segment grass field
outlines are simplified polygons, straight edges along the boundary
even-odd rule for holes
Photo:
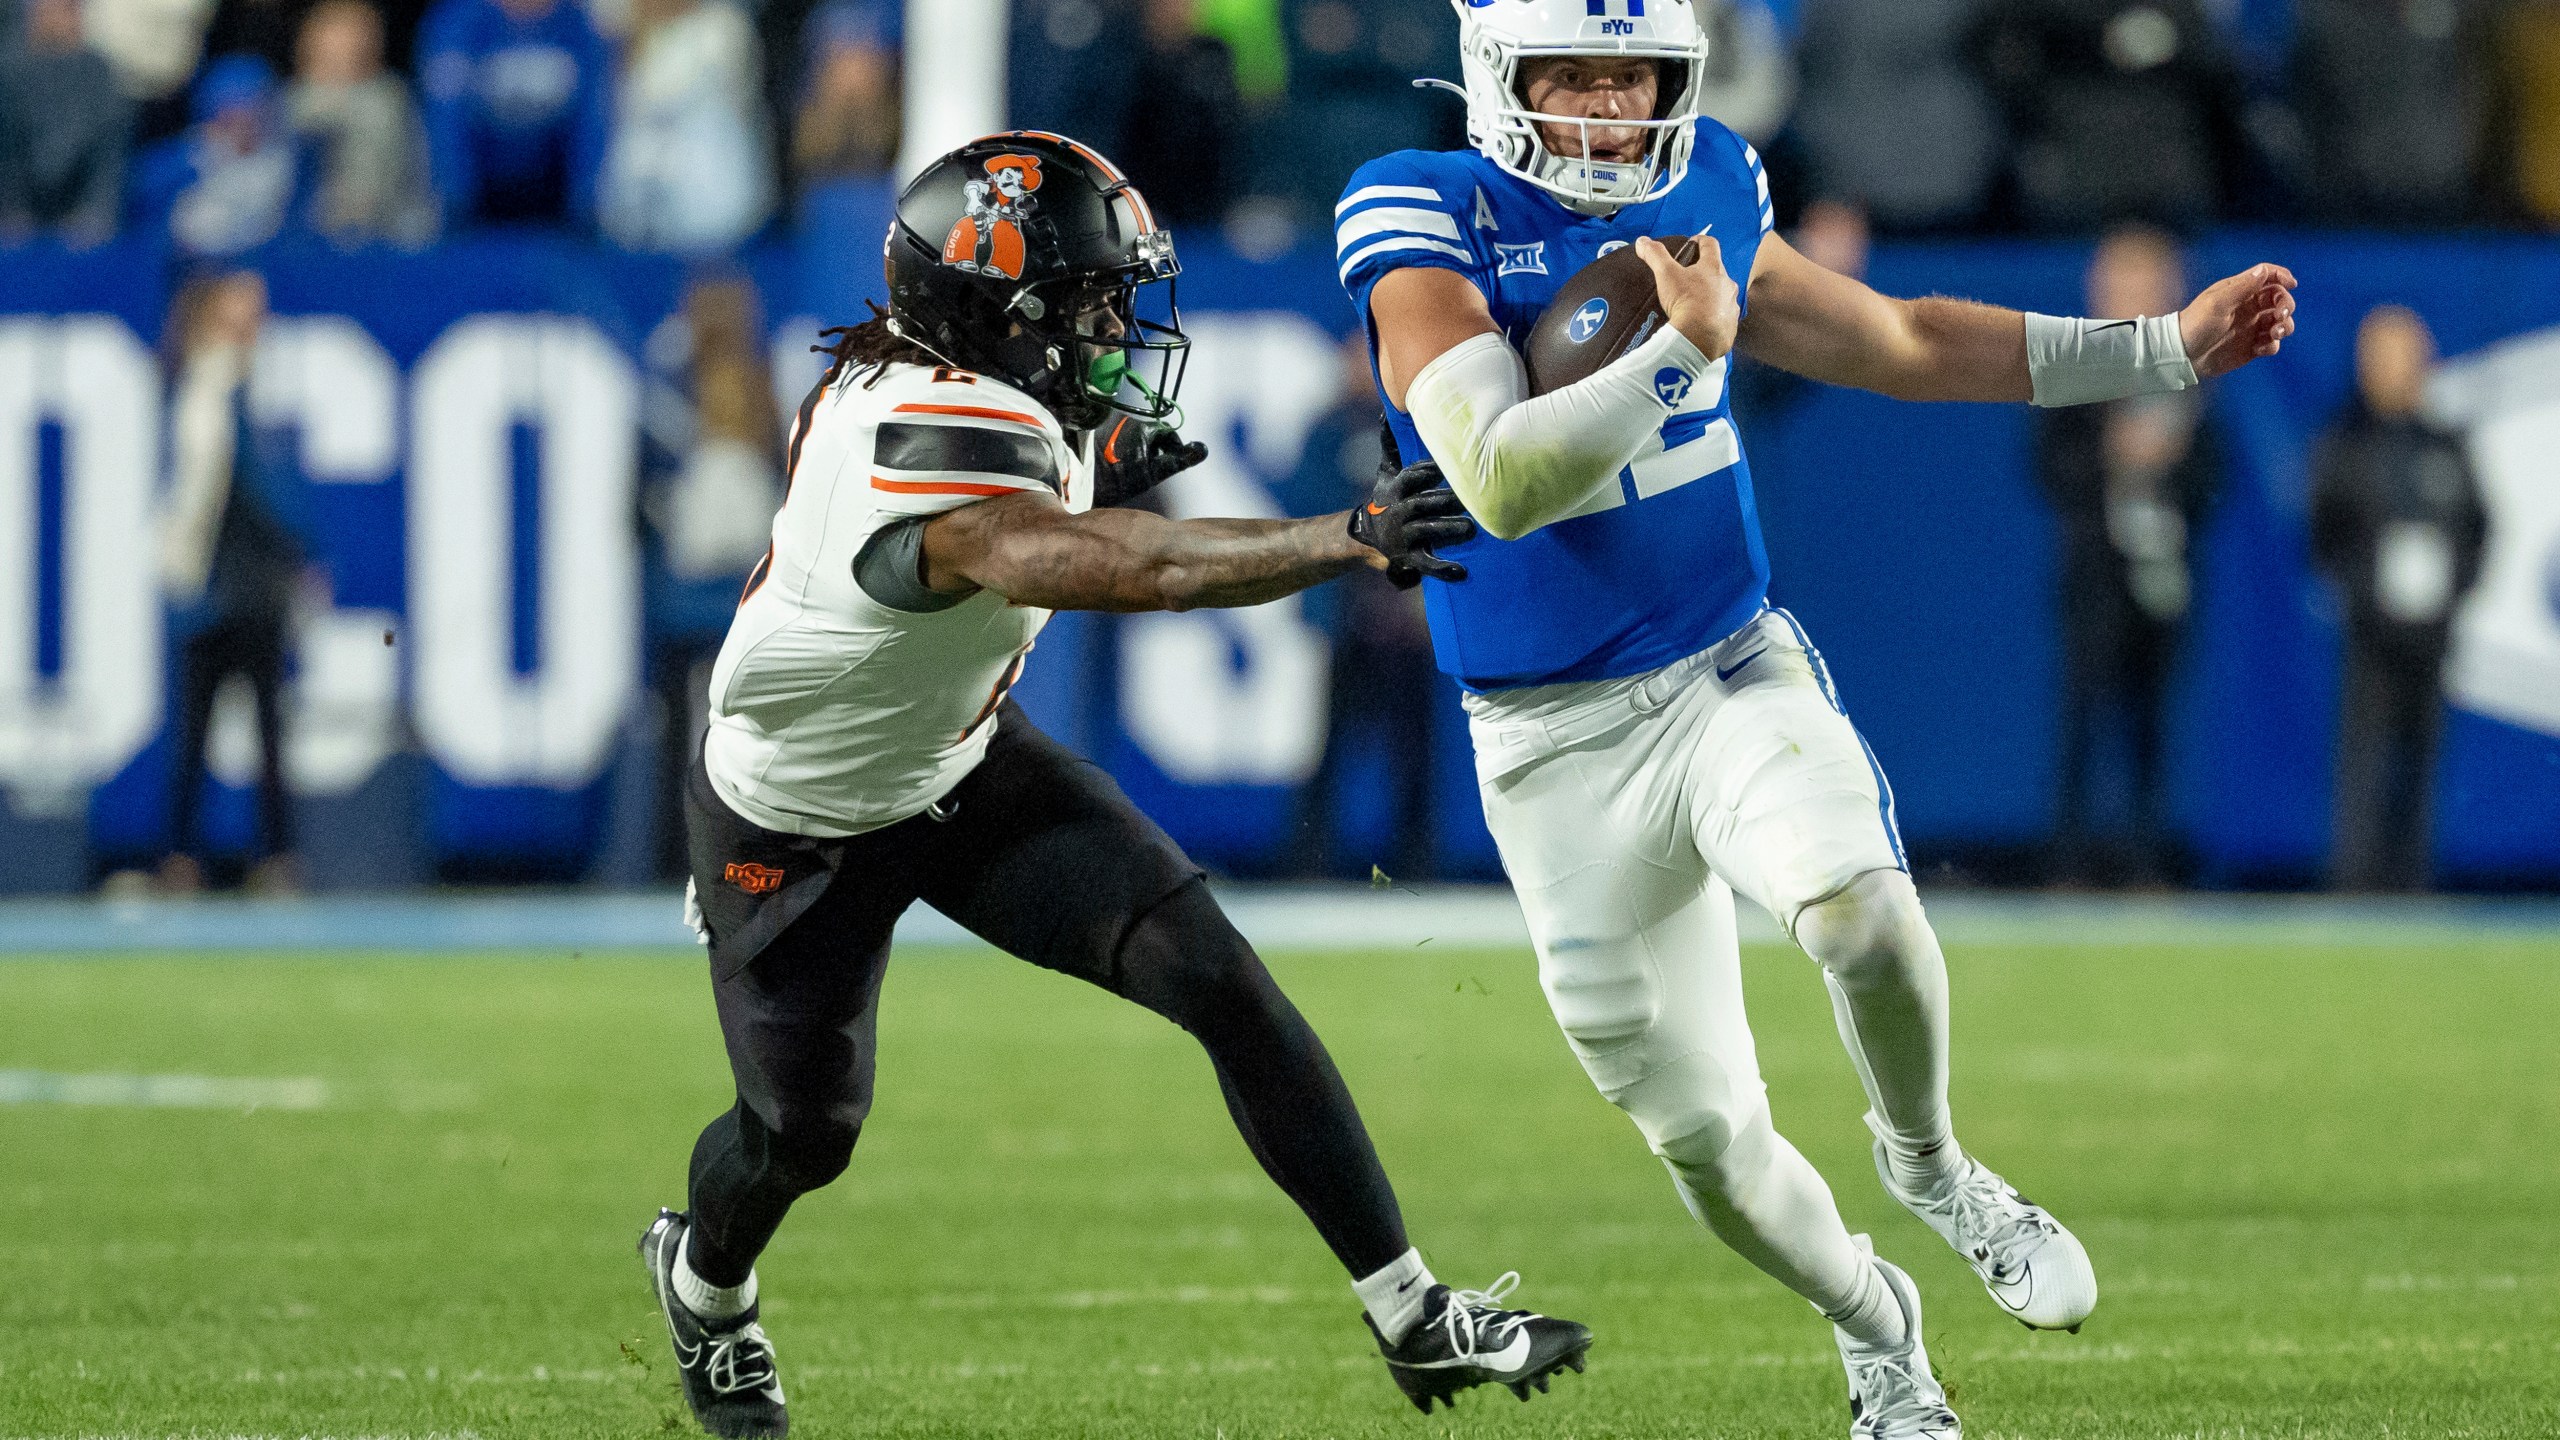
[[[902,954],[887,985],[880,1103],[850,1175],[800,1208],[761,1268],[799,1435],[1841,1437],[1847,1416],[1826,1326],[1696,1230],[1626,1122],[1591,1093],[1546,1016],[1526,956],[1431,949],[1274,959],[1361,1096],[1416,1236],[1442,1277],[1478,1285],[1516,1266],[1525,1301],[1595,1326],[1593,1367],[1526,1408],[1498,1393],[1424,1422],[1393,1394],[1332,1261],[1231,1135],[1201,1056],[1178,1031],[1076,984],[980,953]],[[656,1204],[679,1201],[686,1148],[726,1089],[699,962],[664,957],[384,957],[0,960],[0,1071],[318,1079],[259,1109],[0,1103],[0,1435],[649,1436],[688,1429],[631,1244]],[[1920,1280],[1937,1362],[1974,1437],[2537,1437],[2560,1429],[2560,945],[2454,939],[2418,948],[1961,949],[1956,956],[1960,1133],[2085,1237],[2105,1298],[2083,1335],[2032,1335],[1999,1315],[1950,1253],[1880,1194],[1817,976],[1793,952],[1754,951],[1752,997],[1778,1121],[1833,1182],[1845,1213]]]

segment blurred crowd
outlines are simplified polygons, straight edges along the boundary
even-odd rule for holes
[[[709,0],[8,0],[0,4],[0,240],[42,231],[85,245],[123,231],[161,231],[193,255],[232,256],[286,233],[311,233],[342,244],[420,244],[487,224],[553,226],[640,251],[701,255],[730,251],[765,228],[797,185],[840,175],[884,174],[895,152],[903,0],[776,0],[759,7]]]
[[[46,230],[83,245],[135,226],[166,230],[189,252],[227,256],[294,229],[349,243],[417,244],[457,229],[506,222],[571,227],[631,249],[700,255],[732,249],[781,216],[812,186],[887,174],[899,149],[905,0],[0,0],[0,239]],[[1882,233],[2085,232],[2132,220],[2182,232],[2229,220],[2435,227],[2560,227],[2560,0],[1701,0],[1713,43],[1706,109],[1770,152],[1788,216],[1815,202],[1854,208]],[[1446,0],[1014,0],[1008,58],[1013,123],[1073,133],[1120,159],[1177,225],[1223,224],[1249,250],[1323,218],[1348,172],[1385,148],[1462,144],[1459,105],[1411,82],[1458,68]]]
[[[2487,505],[2462,436],[2428,417],[2425,391],[2437,358],[2433,336],[2414,311],[2386,304],[2364,316],[2356,332],[2356,389],[2322,433],[2311,460],[2308,554],[2336,596],[2343,647],[2329,880],[2346,891],[2417,891],[2431,886],[2431,810],[2444,710],[2443,682],[2458,608],[2479,579],[2488,539]],[[2225,480],[2225,450],[2201,389],[2038,413],[2035,466],[2057,524],[2061,671],[2057,820],[2048,878],[2067,884],[2152,886],[2182,879],[2185,867],[2172,823],[2166,745],[2177,665],[2196,613],[2205,526]],[[2108,234],[2089,265],[2087,314],[2119,319],[2176,310],[2193,288],[2177,244],[2164,232],[2131,225]],[[2110,769],[2123,775],[2122,794],[2110,794]]]
[[[156,232],[193,257],[233,257],[286,234],[413,248],[488,225],[551,227],[632,250],[714,258],[781,224],[816,186],[882,183],[900,154],[906,0],[0,0],[0,245],[43,233],[73,246]],[[2089,314],[2160,314],[2186,294],[2179,238],[2228,221],[2395,227],[2560,229],[2560,0],[1702,0],[1713,43],[1705,108],[1767,150],[1790,238],[1821,265],[1858,275],[1875,235],[2103,234],[2089,278]],[[1385,149],[1464,144],[1459,104],[1412,81],[1458,73],[1447,0],[1012,0],[1007,61],[1011,123],[1074,134],[1119,159],[1176,227],[1217,229],[1247,253],[1281,248],[1326,221],[1346,175]],[[2176,878],[2160,736],[2222,458],[2209,415],[2192,393],[2041,416],[2036,462],[2061,544],[2060,786],[2053,878],[2105,885]],[[2358,392],[2315,456],[2310,551],[2340,596],[2346,648],[2333,865],[2346,888],[2420,887],[2451,616],[2478,576],[2487,522],[2459,442],[2420,416],[2433,343],[2416,315],[2386,307],[2358,335]],[[246,678],[261,721],[260,855],[289,855],[278,708],[294,593],[314,583],[290,467],[267,462],[243,408],[244,360],[265,304],[254,276],[208,266],[181,294],[167,330],[177,440],[162,567],[181,634],[171,888],[197,882],[198,796],[215,690]],[[713,264],[646,345],[642,505],[664,789],[682,774],[709,665],[781,487],[775,385],[754,289]],[[1385,794],[1386,856],[1400,877],[1434,874],[1432,668],[1413,596],[1357,580],[1309,598],[1334,643],[1327,748],[1281,865],[1304,875],[1357,872],[1334,828],[1343,793]],[[1344,346],[1340,391],[1277,497],[1294,513],[1324,513],[1365,494],[1378,457],[1376,394],[1358,336]],[[1801,400],[1802,382],[1748,364],[1736,373],[1737,408],[1756,422]],[[665,830],[660,867],[681,873],[676,832]]]

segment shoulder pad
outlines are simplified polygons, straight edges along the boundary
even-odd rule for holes
[[[1025,426],[1054,435],[1063,434],[1058,421],[1044,405],[1008,383],[989,375],[946,367],[898,364],[868,392],[883,421],[898,416],[989,422],[1007,426]]]
[[[1357,289],[1390,269],[1413,264],[1437,264],[1466,269],[1478,261],[1473,237],[1479,228],[1480,185],[1460,153],[1403,150],[1369,163],[1354,174],[1335,212],[1336,261],[1344,283]]]

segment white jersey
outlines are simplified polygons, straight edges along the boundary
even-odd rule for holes
[[[739,815],[768,830],[840,838],[918,815],[950,792],[983,759],[1001,703],[1050,614],[983,591],[959,597],[876,595],[856,581],[856,562],[868,545],[908,539],[899,523],[1014,493],[1056,493],[1072,511],[1088,510],[1093,490],[1054,416],[1023,392],[987,376],[914,365],[851,371],[811,396],[793,425],[787,494],[772,526],[772,549],[753,574],[713,671],[705,761],[712,787]]]

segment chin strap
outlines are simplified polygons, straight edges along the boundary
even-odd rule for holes
[[[973,367],[963,366],[929,342],[909,331],[894,314],[885,319],[886,330],[894,337],[924,351],[945,366],[955,369],[969,369]]]

